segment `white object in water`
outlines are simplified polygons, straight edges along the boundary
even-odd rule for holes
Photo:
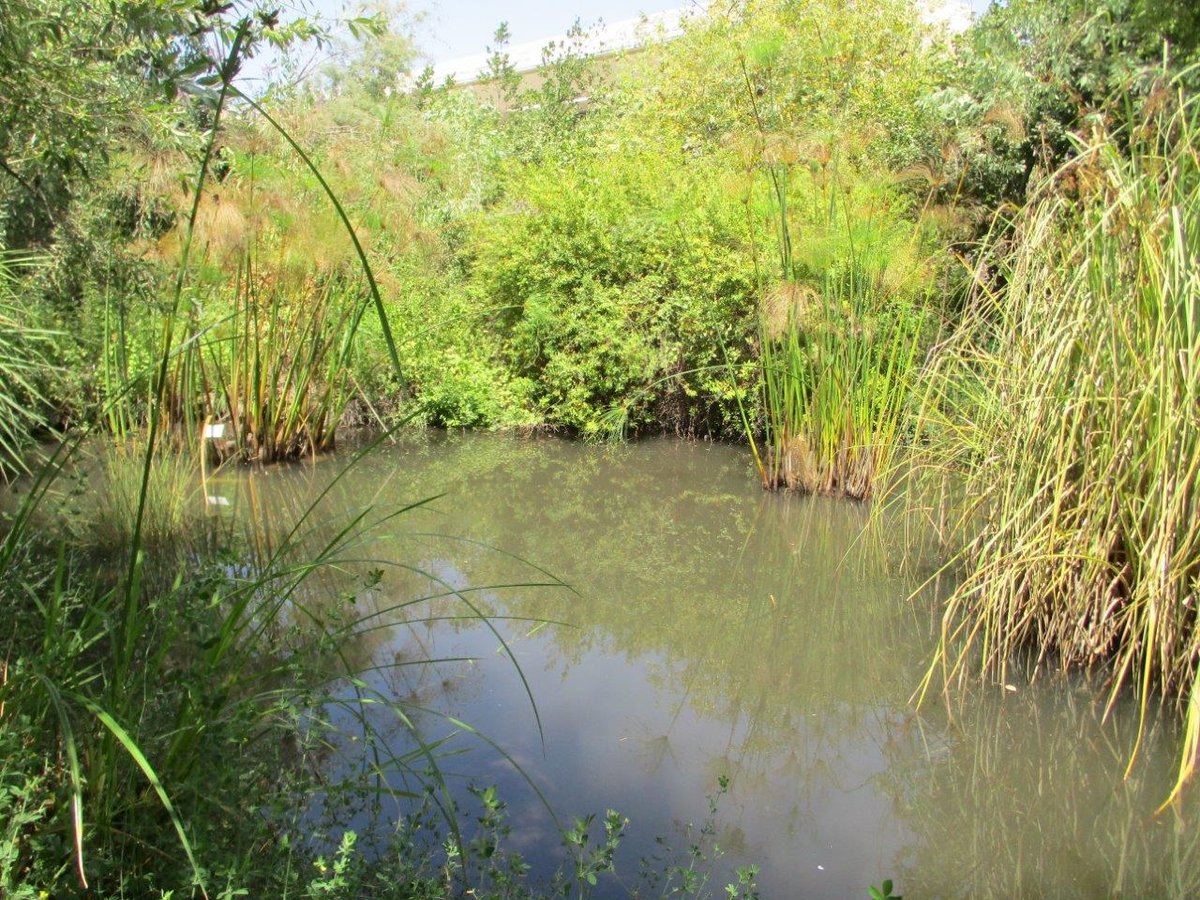
[[[204,425],[202,437],[205,439],[216,440],[224,438],[226,426],[224,422]]]
[[[230,506],[230,500],[225,497],[217,495],[206,495],[206,503],[211,506],[226,507]]]

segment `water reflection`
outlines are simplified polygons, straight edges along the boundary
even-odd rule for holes
[[[981,693],[953,717],[932,705],[915,714],[908,700],[922,677],[938,621],[935,597],[905,600],[921,574],[898,578],[886,525],[865,531],[866,509],[855,504],[761,494],[739,449],[663,441],[603,449],[551,440],[441,437],[411,440],[368,457],[330,487],[341,461],[221,473],[205,489],[228,502],[210,506],[212,528],[239,529],[250,564],[277,551],[290,528],[323,490],[325,497],[294,538],[304,555],[330,544],[358,516],[366,531],[343,566],[323,572],[311,602],[332,618],[343,605],[364,619],[348,657],[365,685],[432,712],[414,715],[429,740],[454,732],[447,715],[472,723],[510,753],[554,807],[565,815],[616,808],[633,820],[619,860],[627,874],[682,822],[702,820],[719,776],[733,780],[720,815],[726,866],[758,862],[763,897],[864,897],[868,886],[892,876],[910,896],[1079,896],[1189,893],[1199,872],[1193,803],[1163,818],[1149,815],[1170,781],[1169,735],[1154,731],[1131,781],[1120,778],[1133,735],[1127,710],[1103,725],[1088,689],[1067,682]],[[560,842],[535,793],[486,745],[454,739],[450,767],[478,784],[499,783],[517,824],[512,842],[535,860],[553,858]],[[375,726],[407,754],[409,736],[381,713]],[[510,659],[518,661],[537,706],[538,720]],[[495,616],[493,633],[472,616],[476,607]],[[390,511],[436,495],[440,498],[387,519]]]

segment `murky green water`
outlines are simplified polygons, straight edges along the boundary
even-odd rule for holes
[[[632,820],[618,859],[624,881],[601,884],[613,896],[637,888],[638,859],[660,851],[656,836],[684,852],[683,823],[701,824],[720,776],[731,779],[719,810],[716,896],[733,866],[757,863],[762,897],[865,897],[869,886],[891,876],[907,897],[1148,896],[1190,892],[1200,875],[1194,814],[1150,815],[1171,781],[1169,743],[1152,735],[1131,780],[1121,780],[1136,723],[1123,713],[1103,726],[1091,690],[1062,681],[978,690],[953,718],[935,701],[916,712],[909,700],[925,671],[939,619],[933,598],[905,601],[922,572],[897,577],[884,534],[862,535],[864,507],[835,501],[762,494],[743,449],[663,440],[610,449],[499,436],[440,437],[380,448],[336,482],[306,525],[313,547],[331,538],[352,514],[371,507],[370,520],[420,499],[442,496],[379,525],[371,539],[343,552],[357,573],[382,569],[379,587],[358,591],[354,615],[374,615],[350,653],[364,683],[390,697],[404,698],[430,741],[458,731],[447,715],[471,724],[511,755],[562,818],[614,808]],[[218,521],[250,523],[257,542],[269,546],[343,467],[346,453],[308,465],[223,473],[207,484],[210,514]],[[510,844],[546,872],[563,860],[556,827],[528,784],[485,742],[460,734],[444,764],[463,796],[467,784],[498,784],[512,816]],[[407,750],[412,743],[383,710],[373,724]],[[467,604],[490,612],[497,634],[475,621]],[[334,597],[347,588],[331,573],[319,580]],[[552,580],[548,572],[571,588],[531,585]],[[351,741],[343,765],[355,764]]]

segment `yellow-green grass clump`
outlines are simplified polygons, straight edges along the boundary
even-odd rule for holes
[[[997,228],[985,246],[981,281],[961,327],[932,362],[926,414],[938,469],[965,471],[965,503],[959,522],[961,580],[946,609],[941,649],[929,677],[957,678],[981,657],[985,672],[1002,677],[1018,652],[1032,650],[1038,663],[1093,670],[1107,675],[1113,695],[1133,684],[1146,710],[1151,696],[1163,696],[1187,708],[1187,733],[1178,784],[1192,772],[1200,729],[1199,630],[1195,622],[1200,589],[1200,126],[1195,103],[1180,97],[1166,110],[1160,94],[1159,108],[1128,133],[1115,136],[1098,123],[1073,162],[1047,181],[1011,224]]]

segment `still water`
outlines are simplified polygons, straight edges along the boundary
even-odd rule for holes
[[[565,825],[575,816],[615,809],[631,821],[617,857],[620,876],[600,881],[600,896],[658,895],[638,880],[639,860],[672,851],[684,863],[721,778],[730,780],[718,803],[715,840],[724,854],[711,868],[717,897],[736,866],[755,863],[763,898],[864,897],[887,877],[908,897],[1065,897],[1186,895],[1200,876],[1195,804],[1154,817],[1171,779],[1170,737],[1154,727],[1130,779],[1122,778],[1137,721],[1128,709],[1103,722],[1095,688],[1058,678],[969,687],[966,702],[949,709],[936,696],[916,710],[911,699],[927,670],[939,624],[935,587],[909,599],[935,564],[901,557],[888,525],[869,529],[861,504],[762,493],[743,449],[657,439],[612,449],[495,435],[437,436],[381,446],[341,475],[351,451],[301,465],[219,473],[205,486],[211,516],[270,546],[325,492],[302,528],[317,549],[359,515],[375,526],[337,551],[345,565],[314,580],[305,615],[364,619],[347,658],[365,689],[402,702],[427,742],[447,738],[441,763],[455,792],[466,800],[468,785],[498,785],[514,826],[506,843],[546,876],[564,860],[558,828],[538,793]],[[414,747],[410,733],[382,706],[368,723],[403,755]],[[340,767],[359,766],[356,722],[347,714]]]

